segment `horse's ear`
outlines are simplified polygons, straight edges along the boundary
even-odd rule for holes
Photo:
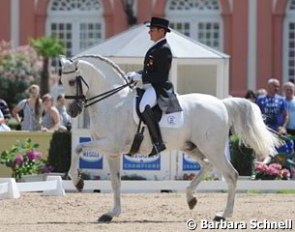
[[[65,64],[67,60],[65,56],[63,55],[59,55],[59,56],[60,63],[63,67],[64,65]]]
[[[75,68],[79,68],[78,67],[79,60],[74,60],[72,64],[73,64]]]

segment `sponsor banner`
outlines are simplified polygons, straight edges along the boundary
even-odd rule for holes
[[[140,170],[144,171],[155,170],[161,170],[161,159],[160,155],[152,156],[154,157],[149,157],[146,155],[138,154],[136,154],[132,157],[130,157],[126,155],[123,156],[123,170]]]
[[[185,171],[197,171],[201,169],[201,167],[199,163],[191,158],[190,156],[186,154],[182,154],[182,170]]]
[[[103,155],[98,153],[94,151],[84,151],[79,160],[79,168],[82,169],[103,169]],[[91,138],[89,137],[79,137],[79,143],[83,143],[91,141]]]

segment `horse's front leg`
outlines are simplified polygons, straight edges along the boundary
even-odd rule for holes
[[[81,154],[85,151],[94,151],[98,148],[96,147],[100,147],[106,144],[108,140],[104,139],[99,139],[101,140],[96,140],[89,142],[82,143],[77,145],[77,146],[72,152],[71,161],[71,165],[69,171],[69,175],[71,178],[73,183],[77,190],[81,192],[83,189],[84,185],[84,181],[78,174],[78,162]]]
[[[118,156],[105,156],[107,157],[110,170],[112,188],[114,196],[114,205],[112,209],[108,212],[102,215],[98,220],[98,222],[110,222],[113,218],[115,216],[119,216],[121,212],[121,203],[120,199],[121,187],[120,165],[120,155],[116,155]]]
[[[84,182],[82,178],[79,177],[78,170],[78,163],[80,155],[81,154],[83,150],[82,147],[84,147],[80,144],[74,149],[73,149],[71,157],[71,163],[70,168],[68,172],[68,174],[77,190],[80,192],[82,191],[84,186]]]

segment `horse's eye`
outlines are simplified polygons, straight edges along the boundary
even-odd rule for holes
[[[74,86],[75,84],[75,80],[69,80],[69,84],[70,86]]]

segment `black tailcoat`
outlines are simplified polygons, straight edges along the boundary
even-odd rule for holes
[[[153,86],[157,94],[159,107],[166,113],[178,112],[182,110],[174,92],[172,83],[169,80],[169,74],[171,66],[172,59],[172,55],[170,47],[166,39],[164,39],[153,46],[148,50],[145,56],[144,64],[144,68],[142,72],[142,79],[144,84],[149,83]]]

